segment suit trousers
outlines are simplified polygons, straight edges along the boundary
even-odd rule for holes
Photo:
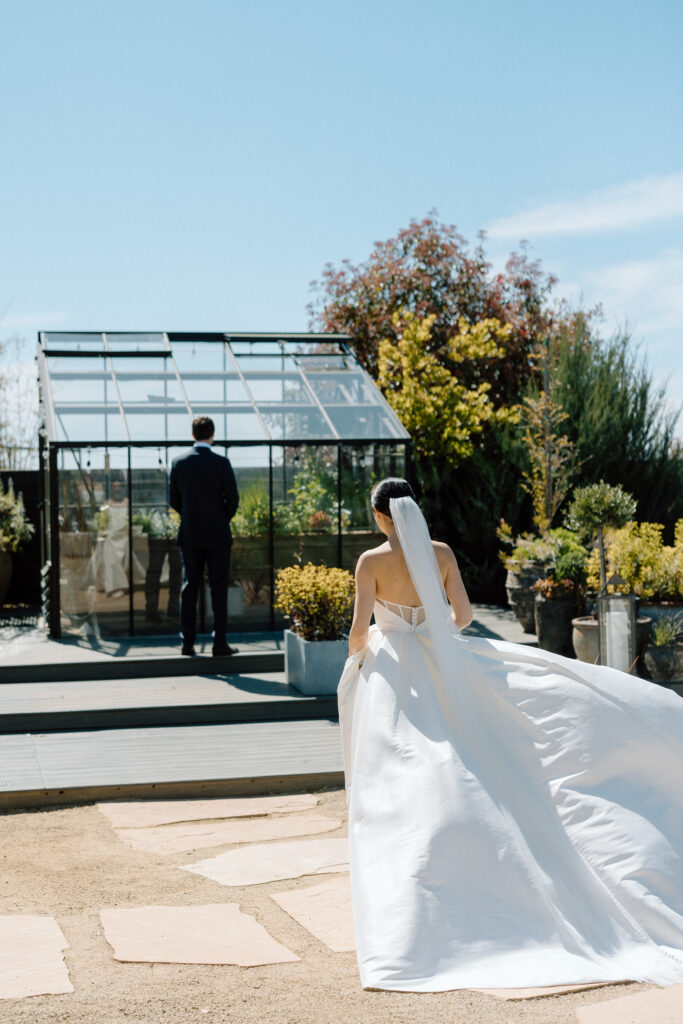
[[[214,620],[214,646],[225,647],[227,624],[227,596],[230,562],[231,540],[225,544],[217,547],[181,547],[185,576],[181,597],[181,630],[184,647],[192,646],[196,637],[196,610],[197,600],[206,565],[209,580]]]

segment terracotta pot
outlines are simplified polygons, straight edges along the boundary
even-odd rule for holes
[[[0,551],[0,605],[3,604],[8,593],[12,575],[13,562],[11,553],[6,551]]]
[[[651,679],[660,682],[683,682],[683,644],[656,646],[648,644],[645,649],[643,656],[645,666]]]
[[[572,644],[577,660],[592,664],[599,664],[599,631],[597,618],[587,615],[572,619]],[[637,654],[641,655],[650,634],[652,619],[647,616],[639,616],[637,620],[637,630],[636,634]]]
[[[541,566],[532,565],[508,570],[506,581],[506,592],[509,605],[526,633],[535,633],[535,622],[534,609],[535,593],[532,588],[534,583],[545,575],[545,571]]]
[[[597,619],[589,615],[572,619],[572,644],[577,660],[587,663],[596,664],[599,658],[599,631]]]
[[[536,594],[534,606],[536,632],[539,648],[555,653],[571,657],[572,651],[572,619],[576,609],[576,602],[573,594],[559,597],[549,600],[540,594]]]

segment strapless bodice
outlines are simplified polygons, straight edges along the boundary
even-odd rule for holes
[[[408,606],[376,598],[374,609],[375,623],[384,632],[395,630],[412,631],[426,631],[424,607],[420,606]]]

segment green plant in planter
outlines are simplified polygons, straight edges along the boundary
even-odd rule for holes
[[[663,525],[655,523],[639,523],[631,522],[619,529],[611,531],[606,535],[606,554],[609,565],[623,578],[629,589],[643,599],[653,601],[680,601],[683,596],[683,541],[683,520],[679,520],[676,526],[676,541],[674,546],[663,545]],[[594,586],[599,578],[599,558],[597,551],[592,553],[588,566],[588,583]]]
[[[7,489],[5,489],[0,479],[0,552],[18,552],[31,538],[35,531],[34,525],[29,521],[21,494],[16,495],[13,482],[10,478]]]
[[[239,508],[231,521],[231,532],[236,536],[254,536],[268,533],[270,529],[270,502],[268,493],[262,481],[258,481],[246,487],[240,494]]]
[[[156,538],[175,539],[178,535],[180,524],[180,515],[172,509],[165,513],[158,509],[153,510],[142,510],[134,514],[132,518],[133,525],[139,526],[143,534],[149,537]]]
[[[659,618],[659,619],[654,625],[650,642],[654,647],[672,646],[676,644],[683,644],[683,615],[679,613],[667,613]]]
[[[597,535],[600,564],[600,591],[604,593],[606,589],[606,566],[604,540],[604,530],[610,527],[617,528],[623,526],[635,516],[636,502],[633,496],[624,491],[620,485],[612,486],[603,481],[598,483],[576,489],[565,518],[565,524],[569,529],[585,536],[593,537]]]
[[[308,563],[304,566],[291,566],[279,570],[276,576],[277,597],[275,607],[289,618],[291,631],[308,640],[333,640],[342,639],[349,629],[351,622],[355,587],[353,575],[345,570]]]
[[[555,578],[570,578],[578,585],[585,583],[585,569],[589,551],[581,544],[578,534],[561,527],[550,530],[543,537],[526,533],[513,538],[508,526],[503,522],[498,530],[498,536],[507,546],[513,549],[509,552],[501,552],[500,556],[506,568],[514,570],[517,566],[537,565],[552,568],[551,575]]]
[[[513,571],[519,567],[538,566],[549,565],[552,561],[555,553],[556,545],[548,534],[540,536],[525,532],[514,538],[508,524],[502,519],[497,531],[497,536],[504,546],[511,550],[499,552],[499,556],[506,569]]]

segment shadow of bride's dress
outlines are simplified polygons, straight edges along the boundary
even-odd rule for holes
[[[495,640],[463,636],[452,626],[448,679],[436,664],[426,622],[377,602],[367,650],[348,659],[338,690],[346,772],[354,921],[361,981],[366,988],[425,991],[461,988],[515,988],[631,979],[660,984],[683,982],[683,700],[670,690],[611,669],[587,665],[541,650]]]

